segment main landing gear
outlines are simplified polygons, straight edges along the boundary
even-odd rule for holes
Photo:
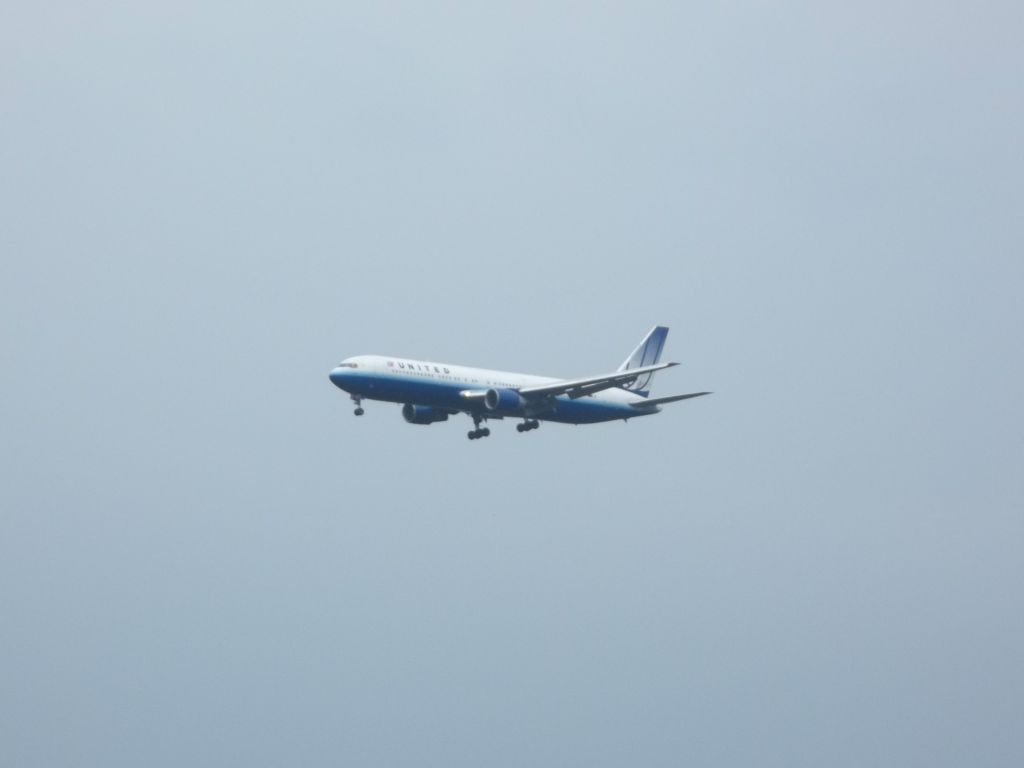
[[[355,407],[354,414],[357,416],[362,416],[365,412],[361,405],[361,397],[357,395],[351,395],[351,400],[355,403]]]
[[[482,437],[486,437],[490,435],[490,429],[486,427],[480,428],[480,423],[484,420],[480,415],[473,414],[472,418],[473,418],[475,428],[467,433],[467,437],[471,440],[478,439]]]
[[[539,428],[539,421],[535,420],[527,420],[523,423],[515,425],[518,432],[526,432],[535,429]]]

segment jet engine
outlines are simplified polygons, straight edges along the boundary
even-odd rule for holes
[[[519,412],[523,405],[523,400],[517,391],[511,389],[501,388],[491,388],[485,394],[484,401],[484,405],[487,410],[496,414],[513,414]]]
[[[408,403],[403,406],[402,413],[404,420],[410,424],[427,425],[436,422],[446,421],[449,416],[448,412],[429,406],[424,406]]]

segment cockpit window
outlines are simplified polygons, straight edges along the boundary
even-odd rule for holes
[[[358,368],[357,364],[353,362],[342,362],[338,364],[338,367]]]

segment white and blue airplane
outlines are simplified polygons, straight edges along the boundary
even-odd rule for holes
[[[363,415],[363,399],[402,403],[402,415],[409,424],[427,425],[448,420],[449,416],[466,412],[473,420],[475,428],[467,433],[470,440],[490,436],[490,429],[480,423],[493,419],[515,418],[524,420],[515,427],[520,433],[536,429],[541,421],[584,424],[631,418],[659,413],[663,404],[711,394],[700,392],[651,398],[649,388],[654,373],[679,364],[674,362],[659,363],[668,327],[658,326],[651,330],[616,372],[576,379],[560,379],[445,364],[407,358],[366,355],[347,358],[329,373],[332,383],[350,395],[355,404],[355,416]]]

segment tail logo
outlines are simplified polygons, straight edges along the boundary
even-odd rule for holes
[[[646,366],[657,364],[660,359],[669,328],[661,326],[657,326],[648,333],[633,352],[619,368],[618,371],[625,371]],[[621,388],[646,396],[654,373],[647,373],[641,375]]]

